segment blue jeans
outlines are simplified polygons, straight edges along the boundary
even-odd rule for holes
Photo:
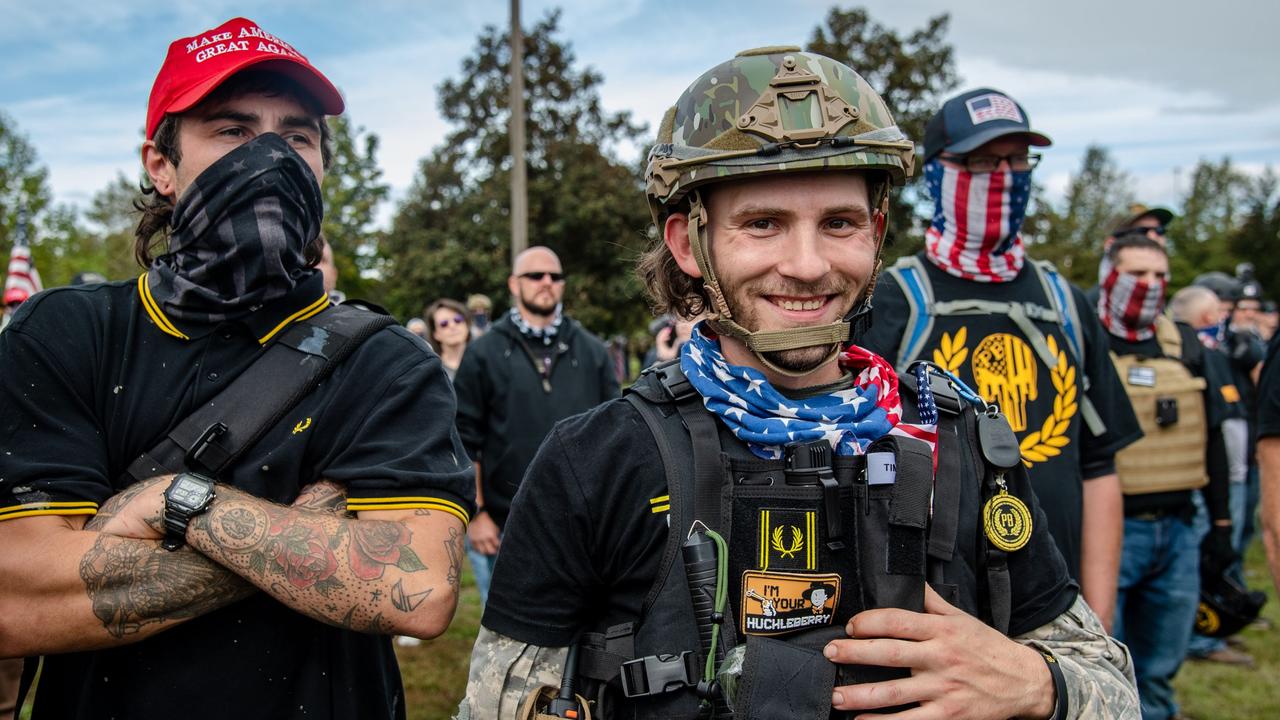
[[[494,567],[497,555],[486,555],[474,549],[467,538],[465,544],[467,555],[471,565],[482,607],[487,601]]]
[[[1171,681],[1184,659],[1192,632],[1199,595],[1199,537],[1191,523],[1174,516],[1152,520],[1126,518],[1124,522],[1124,542],[1120,572],[1114,636],[1129,646],[1135,665],[1143,720],[1168,720],[1178,713]]]

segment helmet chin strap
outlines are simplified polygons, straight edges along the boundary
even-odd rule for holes
[[[688,233],[692,254],[703,276],[704,286],[713,304],[713,311],[706,317],[718,334],[730,336],[743,342],[761,363],[773,372],[789,377],[804,377],[813,370],[799,371],[782,368],[764,356],[768,353],[811,347],[829,346],[831,351],[814,368],[820,367],[833,360],[840,352],[843,344],[850,340],[855,323],[868,317],[871,309],[870,298],[875,286],[881,266],[880,255],[887,227],[888,186],[887,182],[881,184],[873,216],[876,238],[876,265],[867,288],[854,308],[839,321],[834,323],[770,331],[750,331],[734,320],[711,261],[708,239],[705,234],[708,218],[699,191],[691,191]]]

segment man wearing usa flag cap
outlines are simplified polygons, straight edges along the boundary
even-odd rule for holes
[[[1015,431],[1022,462],[1027,468],[1054,538],[1086,600],[1109,628],[1113,615],[1122,530],[1122,498],[1113,460],[1117,452],[1142,436],[1108,356],[1108,345],[1091,303],[1049,263],[1028,258],[1021,232],[1039,154],[1030,151],[1051,145],[1050,137],[1032,128],[1024,107],[999,89],[979,88],[948,99],[926,126],[923,177],[935,207],[922,252],[902,258],[879,283],[875,292],[876,320],[864,343],[902,370],[917,359],[930,359],[972,385],[984,399],[997,403]]]
[[[344,111],[341,94],[294,46],[247,19],[239,18],[172,44],[151,90],[141,156],[148,179],[134,253],[146,270],[131,281],[83,284],[44,292],[24,303],[0,341],[0,657],[44,656],[33,718],[404,718],[404,696],[390,634],[431,638],[445,630],[456,605],[464,528],[473,509],[474,478],[453,424],[454,398],[440,360],[420,339],[373,312],[330,306],[320,271],[321,183],[330,158],[326,116]]]
[[[545,441],[516,495],[476,646],[459,718],[612,717],[848,717],[864,713],[946,718],[1135,718],[1137,701],[1127,656],[1083,602],[1048,534],[1002,414],[940,368],[919,363],[900,377],[884,359],[856,344],[867,323],[884,231],[887,193],[911,174],[914,152],[877,93],[852,68],[791,46],[746,51],[699,76],[666,114],[647,165],[647,194],[660,237],[638,265],[656,311],[701,318],[677,359],[653,366],[622,398],[560,423]]]

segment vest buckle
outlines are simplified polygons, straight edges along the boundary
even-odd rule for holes
[[[645,697],[669,692],[697,685],[698,679],[697,656],[691,651],[685,651],[678,654],[651,655],[624,662],[620,668],[620,677],[623,693],[628,698]]]

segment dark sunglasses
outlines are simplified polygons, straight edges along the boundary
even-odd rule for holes
[[[455,316],[452,318],[445,318],[436,322],[437,328],[443,329],[448,327],[452,324],[462,325],[466,323],[465,317],[460,316]]]
[[[1129,237],[1145,237],[1149,232],[1153,232],[1159,236],[1165,236],[1166,232],[1165,226],[1161,225],[1146,227],[1139,226],[1128,228],[1117,232],[1112,236],[1118,239]]]
[[[561,273],[540,271],[532,271],[519,274],[520,278],[528,279],[535,282],[540,282],[546,277],[550,277],[551,281],[555,283],[563,282],[565,275]]]

